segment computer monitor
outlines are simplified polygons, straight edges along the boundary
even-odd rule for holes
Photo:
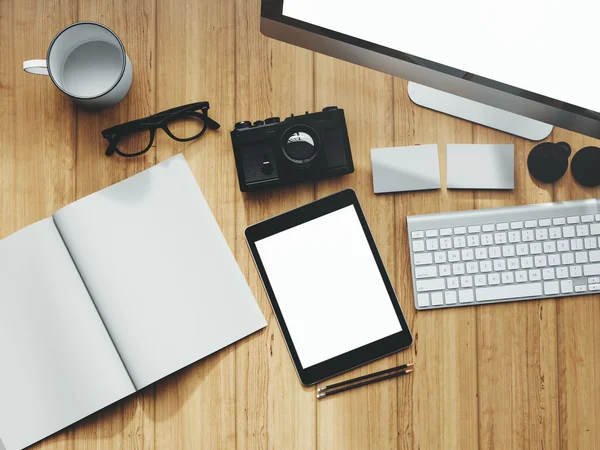
[[[596,55],[598,5],[593,0],[570,0],[566,2],[552,2],[521,0],[490,2],[479,0],[262,0],[261,31],[267,36],[409,80],[409,95],[415,103],[533,140],[545,139],[554,125],[600,139],[600,62]]]

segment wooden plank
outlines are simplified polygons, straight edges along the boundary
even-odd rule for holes
[[[162,161],[179,152],[183,152],[224,235],[233,251],[237,231],[235,200],[237,193],[234,165],[228,131],[234,120],[235,17],[233,1],[202,1],[183,4],[158,3],[157,20],[158,34],[161,38],[157,41],[157,111],[199,101],[210,101],[209,114],[223,126],[217,131],[208,130],[200,139],[186,143],[176,142],[160,130],[157,139],[157,160]],[[236,384],[236,361],[235,348],[231,347],[213,355],[158,383],[156,399],[156,448],[233,449],[236,444]],[[192,136],[198,129],[197,124],[186,121],[169,127],[176,136]]]
[[[478,353],[479,361],[479,396],[480,444],[482,448],[520,448],[543,449],[558,448],[556,333],[556,306],[554,300],[545,300],[477,306]],[[526,160],[533,143],[497,131],[477,126],[474,139],[476,143],[515,143],[515,189],[511,191],[481,191],[476,193],[476,209],[552,201],[552,192],[531,181],[527,169]]]
[[[105,2],[88,2],[81,0],[78,5],[77,21],[98,21],[108,26],[120,37],[131,61],[133,70],[133,83],[127,95],[118,105],[100,112],[77,109],[77,122],[76,197],[81,198],[149,167],[155,163],[154,148],[142,157],[127,159],[114,155],[110,158],[103,155],[107,144],[100,134],[101,130],[113,125],[149,115],[154,111],[155,98],[154,89],[155,74],[154,70],[155,40],[155,0],[135,0],[121,3],[118,8]],[[154,388],[150,387],[73,427],[73,441],[76,448],[105,449],[138,448],[149,449],[154,448]]]
[[[473,193],[468,191],[449,191],[445,189],[446,143],[472,143],[472,124],[414,105],[407,96],[407,81],[396,79],[394,84],[395,114],[395,145],[400,146],[438,143],[442,190],[436,191],[395,194],[395,218],[396,238],[395,251],[397,262],[395,275],[397,292],[415,341],[412,347],[403,354],[398,354],[398,364],[411,360],[415,362],[415,375],[398,381],[398,449],[428,448],[449,449],[478,448],[476,322],[474,308],[460,308],[445,310],[416,312],[414,304],[405,216],[449,211],[473,209]]]
[[[598,321],[600,314],[600,295],[588,295],[580,297],[568,298],[559,300],[557,306],[559,414],[560,442],[561,449],[568,450],[576,449],[580,450],[597,449],[600,444],[600,383],[600,328]],[[569,170],[563,178],[557,182],[554,188],[556,201],[562,201],[589,198],[600,198],[600,188],[584,188],[575,181]],[[565,141],[571,145],[573,155],[583,147],[591,145],[598,146],[600,141],[582,136],[556,127],[553,133],[553,142]]]
[[[252,194],[236,194],[236,234],[235,249],[236,257],[269,324],[267,328],[236,347],[236,437],[238,450],[271,449],[288,449],[309,450],[316,447],[316,401],[314,388],[302,388],[243,237],[243,229],[249,225],[309,202],[314,199],[313,187],[310,183]],[[236,5],[236,62],[235,121],[247,120],[254,121],[277,115],[283,119],[293,113],[298,114],[314,110],[313,93],[313,61],[311,52],[264,37],[259,32],[260,0],[237,0]],[[232,123],[226,124],[226,131],[231,131]],[[229,170],[233,173],[235,166],[231,163]],[[237,180],[233,185],[238,189]]]
[[[386,267],[390,274],[395,273],[394,258],[394,246],[395,240],[393,198],[389,196],[374,197],[370,172],[370,148],[391,146],[393,142],[393,110],[392,77],[321,55],[315,55],[315,105],[317,110],[334,105],[344,109],[356,173],[337,178],[323,181],[317,184],[317,198],[323,197],[349,187],[356,191]],[[396,402],[396,381],[385,381],[319,401],[317,410],[318,448],[329,449],[395,448],[397,439]],[[335,382],[391,367],[396,364],[396,356],[392,355],[330,380]]]

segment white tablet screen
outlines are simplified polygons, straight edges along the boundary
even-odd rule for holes
[[[303,368],[310,367],[357,348],[401,331],[401,326],[354,207],[351,205],[258,241],[256,246]]]

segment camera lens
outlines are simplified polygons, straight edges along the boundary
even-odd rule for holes
[[[314,129],[305,125],[297,125],[289,128],[282,136],[282,147],[284,155],[292,162],[299,165],[306,165],[313,161],[319,153],[320,145],[320,140],[318,135]]]

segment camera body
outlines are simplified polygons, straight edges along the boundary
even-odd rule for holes
[[[277,117],[272,117],[263,121],[236,123],[231,136],[240,187],[241,192],[257,191],[265,188],[315,180],[352,173],[354,168],[343,110],[331,105],[320,112],[289,117],[282,121]]]

